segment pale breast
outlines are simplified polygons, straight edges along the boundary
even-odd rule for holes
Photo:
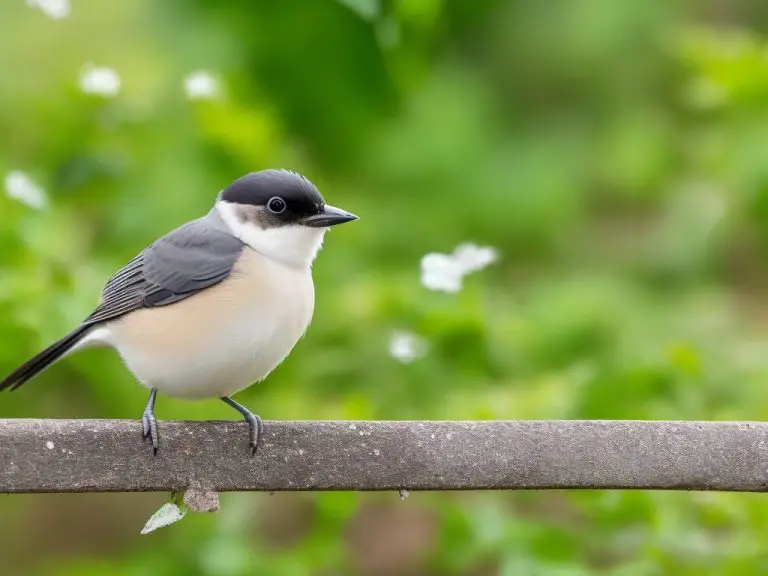
[[[199,398],[227,396],[263,378],[284,359],[304,333],[311,319],[314,305],[313,285],[309,269],[298,269],[280,264],[246,248],[229,277],[224,281],[182,301],[166,306],[136,311],[108,325],[112,342],[129,368],[142,383],[168,395],[189,398]]]

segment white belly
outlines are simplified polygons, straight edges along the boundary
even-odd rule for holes
[[[175,304],[134,312],[106,326],[108,334],[105,340],[117,350],[127,366],[143,384],[166,395],[192,399],[228,396],[264,378],[285,358],[304,333],[311,319],[314,305],[314,293],[310,270],[287,267],[248,249],[226,281]]]

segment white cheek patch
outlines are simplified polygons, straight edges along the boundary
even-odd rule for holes
[[[233,235],[253,249],[271,258],[293,266],[310,266],[314,260],[321,247],[327,228],[315,228],[297,225],[290,225],[272,228],[262,228],[257,223],[241,220],[236,213],[237,205],[224,201],[219,201],[216,206],[220,216]]]

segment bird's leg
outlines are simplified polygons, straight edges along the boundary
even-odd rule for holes
[[[149,437],[151,441],[153,451],[153,455],[156,455],[158,450],[158,438],[157,421],[154,414],[154,407],[157,391],[154,387],[151,391],[150,396],[142,416],[143,435],[144,439]]]
[[[261,418],[253,413],[245,407],[229,397],[222,397],[221,400],[236,410],[242,415],[249,426],[249,433],[251,456],[255,454],[258,446],[258,442],[263,432],[263,423]]]

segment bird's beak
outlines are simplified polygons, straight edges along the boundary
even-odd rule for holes
[[[330,227],[359,219],[356,215],[341,209],[326,204],[322,212],[306,217],[301,220],[301,224],[310,227]]]

